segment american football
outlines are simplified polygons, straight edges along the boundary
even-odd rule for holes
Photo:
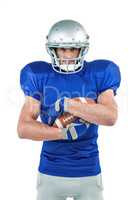
[[[56,119],[53,125],[55,127],[62,128],[66,128],[66,127],[77,119],[77,117],[67,112],[65,112],[65,113]],[[81,102],[87,104],[94,104],[95,102],[94,100],[90,98],[80,97],[78,98],[74,98],[75,101]]]

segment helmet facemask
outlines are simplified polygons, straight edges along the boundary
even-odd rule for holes
[[[51,57],[52,65],[54,70],[61,73],[66,73],[64,74],[69,73],[67,74],[79,72],[83,67],[84,59],[86,52],[87,54],[88,48],[86,47],[80,47],[82,48],[78,48],[80,49],[79,54],[77,57],[71,58],[60,58],[58,55],[57,57],[56,48],[47,48],[47,50]]]

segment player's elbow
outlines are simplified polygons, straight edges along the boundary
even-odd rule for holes
[[[115,125],[116,121],[115,119],[112,119],[108,120],[107,124],[108,126],[112,126]]]
[[[117,114],[117,112],[113,112],[115,113],[112,113],[109,117],[107,121],[107,125],[110,126],[111,126],[115,125],[118,117]]]
[[[17,129],[17,133],[19,138],[22,139],[26,137],[24,136],[25,134],[24,135],[25,131],[24,123],[20,122],[19,124],[18,122]]]

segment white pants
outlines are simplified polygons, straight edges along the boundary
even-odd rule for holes
[[[99,174],[95,176],[79,177],[64,177],[54,176],[43,174],[39,172],[38,171],[37,180],[37,187],[36,185],[37,191],[37,200],[66,200],[67,197],[73,197],[74,200],[103,200],[103,195],[102,193],[103,189],[102,176],[103,175]]]

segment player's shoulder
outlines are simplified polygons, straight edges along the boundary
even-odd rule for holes
[[[95,60],[87,62],[89,61],[85,61],[87,66],[88,70],[97,74],[99,73],[103,73],[107,70],[105,69],[116,67],[118,67],[118,65],[113,61],[105,59],[97,59]]]
[[[50,63],[49,63],[45,61],[32,61],[34,62],[30,62],[24,66],[21,70],[23,73],[23,71],[28,72],[35,75],[43,75],[48,74],[51,70],[51,68]]]

